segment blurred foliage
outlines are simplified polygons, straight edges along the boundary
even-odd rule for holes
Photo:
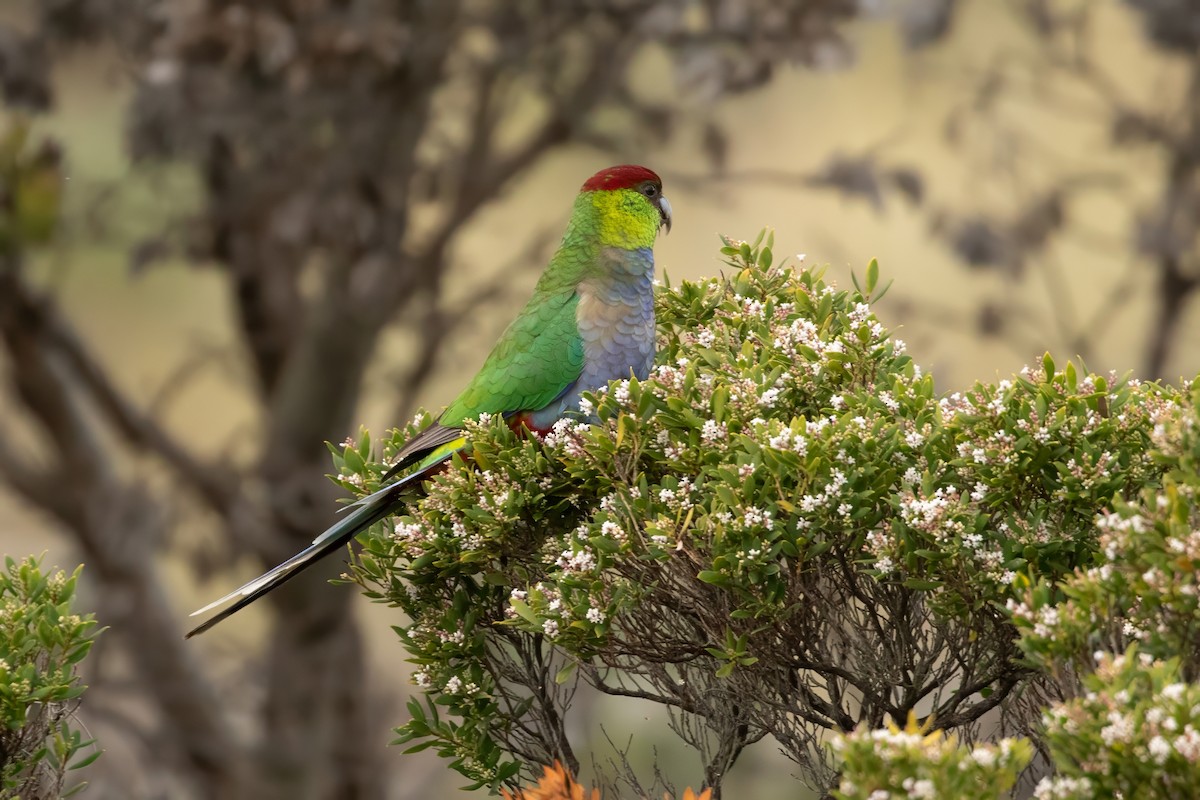
[[[1008,796],[1034,753],[1029,741],[1004,739],[995,744],[978,744],[972,747],[960,746],[953,736],[946,736],[940,731],[926,731],[911,715],[904,729],[891,724],[886,728],[875,730],[862,729],[832,738],[830,747],[840,760],[843,775],[832,795],[839,800],[883,800],[894,797],[906,797],[915,800],[934,800],[938,798],[956,798],[962,800],[999,800]]]
[[[1076,354],[1103,356],[1100,342],[1114,329],[1114,317],[1125,310],[1131,289],[1147,292],[1153,309],[1146,325],[1121,327],[1144,351],[1137,370],[1147,378],[1176,378],[1171,370],[1178,358],[1196,368],[1184,346],[1185,318],[1200,296],[1200,51],[1200,6],[1190,0],[1126,0],[1122,3],[1040,0],[1000,4],[1000,19],[1017,27],[1018,42],[971,64],[970,86],[943,121],[945,146],[982,166],[972,171],[971,189],[961,202],[926,208],[933,236],[943,241],[968,270],[994,273],[1006,290],[985,296],[976,312],[976,331],[983,336],[1027,340],[1033,334],[1039,346],[1059,345]],[[917,0],[905,4],[931,35],[914,41],[925,44],[949,33],[959,0]],[[1081,296],[1074,283],[1092,267],[1082,253],[1105,259],[1115,251],[1123,254],[1122,276],[1096,292],[1099,304]],[[1143,33],[1126,37],[1121,46],[1133,46],[1144,85],[1131,84],[1121,61],[1106,44],[1106,32],[1115,20]],[[1088,126],[1087,146],[1098,158],[1080,158],[1050,133],[1058,126]],[[1027,303],[1009,302],[1012,293],[1033,292],[1045,310],[1031,312]],[[1114,203],[1118,228],[1106,229],[1095,210]]]
[[[64,792],[67,772],[87,766],[102,752],[72,724],[76,706],[86,687],[79,683],[78,664],[87,656],[96,635],[93,615],[78,616],[72,609],[79,569],[69,576],[61,571],[45,572],[34,557],[18,562],[9,556],[0,575],[0,797],[16,800],[48,800],[72,795],[86,784],[80,783]]]
[[[543,442],[517,436],[499,418],[468,426],[474,452],[432,481],[407,514],[370,535],[353,576],[373,599],[400,607],[411,621],[396,626],[427,698],[413,701],[399,742],[436,749],[479,786],[504,783],[526,762],[574,764],[560,721],[577,679],[605,692],[651,699],[681,713],[675,728],[704,758],[706,785],[715,785],[745,747],[769,733],[822,791],[834,780],[819,743],[825,729],[876,728],[933,704],[920,724],[963,731],[1032,677],[1029,667],[1016,662],[1015,627],[1000,607],[1030,581],[1054,582],[1094,562],[1100,545],[1094,520],[1112,501],[1159,483],[1167,467],[1149,452],[1156,425],[1179,404],[1176,391],[1044,361],[1022,375],[938,400],[932,382],[870,312],[879,270],[873,263],[854,292],[825,285],[819,272],[775,263],[772,236],[751,242],[723,241],[730,277],[665,288],[658,296],[659,364],[647,381],[620,381],[580,405],[597,424],[564,419]],[[368,434],[333,451],[342,483],[359,493],[375,490],[390,458],[428,417],[387,436],[377,458]]]
[[[61,166],[62,154],[56,143],[50,138],[31,139],[29,120],[18,116],[11,119],[0,132],[0,251],[9,254],[26,247],[43,245],[50,241],[58,225],[63,184]]]

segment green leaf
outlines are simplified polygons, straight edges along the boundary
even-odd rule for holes
[[[869,298],[878,283],[879,275],[879,267],[877,259],[872,258],[867,267],[865,291],[865,295]]]
[[[713,417],[716,422],[722,422],[725,417],[725,409],[729,393],[727,389],[722,386],[713,391],[712,401]]]
[[[510,598],[509,602],[515,613],[527,622],[536,626],[540,625],[541,621],[524,600],[514,598]]]
[[[95,762],[103,753],[105,751],[97,749],[86,757],[78,761],[71,764],[68,768],[70,770],[76,770],[84,768]]]
[[[555,683],[560,685],[568,681],[575,672],[578,665],[576,662],[571,662],[559,670],[558,671],[555,676]]]
[[[907,588],[922,591],[931,591],[942,587],[943,583],[940,581],[919,579],[915,578],[908,578],[903,581],[903,586]]]

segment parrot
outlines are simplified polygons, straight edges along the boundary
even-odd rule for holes
[[[443,468],[453,454],[467,448],[463,422],[487,415],[503,417],[512,429],[545,436],[559,419],[580,415],[580,395],[605,388],[611,380],[647,377],[654,362],[656,333],[653,299],[654,266],[653,247],[660,229],[670,232],[673,212],[658,175],[644,166],[622,165],[604,169],[591,176],[580,189],[560,244],[536,284],[531,298],[497,341],[477,373],[438,418],[403,445],[386,475],[381,489],[347,506],[342,517],[299,553],[223,597],[192,613],[193,618],[237,600],[186,634],[185,639],[203,633],[402,508],[409,490]],[[412,471],[393,481],[396,476],[414,466]]]

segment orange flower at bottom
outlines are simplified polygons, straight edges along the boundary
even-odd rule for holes
[[[556,761],[553,767],[544,767],[544,774],[536,787],[519,790],[515,796],[506,790],[501,788],[501,793],[505,800],[601,800],[599,789],[593,789],[590,794],[585,794],[586,790]],[[711,788],[697,794],[689,787],[680,800],[711,800]],[[665,793],[663,800],[672,800]]]
[[[512,795],[506,790],[501,790],[503,797],[507,800],[600,800],[599,789],[593,789],[589,796],[585,796],[585,789],[570,776],[557,760],[553,767],[544,767],[544,774],[536,787],[520,790],[516,795]]]

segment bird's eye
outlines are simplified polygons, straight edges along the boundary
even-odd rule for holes
[[[642,187],[642,193],[646,196],[650,198],[654,197],[658,192],[657,187],[653,184],[647,184]]]

